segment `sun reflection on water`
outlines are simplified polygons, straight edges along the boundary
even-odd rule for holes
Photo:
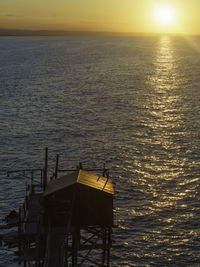
[[[134,164],[138,167],[136,171],[140,179],[140,184],[144,187],[143,191],[148,198],[142,202],[144,203],[143,210],[139,209],[135,206],[129,214],[141,219],[148,218],[148,223],[151,230],[142,233],[142,239],[146,240],[150,243],[155,242],[154,246],[160,244],[164,245],[171,244],[173,247],[173,253],[180,255],[181,251],[177,246],[188,244],[190,233],[185,234],[186,238],[182,239],[182,234],[178,232],[176,226],[184,221],[189,221],[195,217],[193,211],[188,209],[187,197],[194,195],[194,188],[191,184],[194,179],[188,182],[185,170],[186,165],[189,166],[188,159],[185,153],[186,149],[184,142],[187,134],[184,115],[185,114],[181,89],[181,75],[177,60],[176,53],[173,46],[173,40],[169,37],[165,37],[160,38],[158,50],[154,62],[154,69],[147,79],[147,84],[150,91],[148,99],[144,104],[148,114],[148,119],[142,122],[148,131],[148,135],[143,140],[143,144],[145,151],[143,155],[143,159],[136,159]],[[168,257],[168,262],[172,259]],[[153,233],[152,229],[157,231]]]
[[[176,138],[173,137],[184,135],[184,132],[182,127],[184,119],[183,114],[180,109],[181,95],[176,91],[178,90],[177,86],[179,82],[176,63],[172,46],[171,39],[165,36],[160,39],[160,44],[156,59],[154,64],[155,68],[154,74],[149,79],[149,84],[152,89],[152,93],[148,104],[148,108],[151,119],[146,124],[151,130],[151,135],[149,140],[154,146],[159,146],[161,150],[157,153],[151,155],[152,162],[156,163],[155,170],[157,171],[165,168],[167,174],[178,164],[179,168],[182,165],[174,156],[172,152],[181,148],[181,144],[175,142]],[[174,173],[172,173],[173,179],[174,177]]]

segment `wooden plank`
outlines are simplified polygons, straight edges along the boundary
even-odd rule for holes
[[[95,174],[89,172],[83,171],[85,170],[80,170],[79,173],[78,179],[78,183],[91,187],[92,187],[99,190],[106,192],[110,194],[114,194],[114,192],[113,185],[111,180],[101,176],[99,176]]]
[[[44,197],[45,197],[53,193],[57,192],[66,188],[74,184],[79,183],[108,193],[110,194],[114,194],[114,190],[113,185],[111,180],[101,176],[99,176],[93,173],[88,172],[84,170],[80,169],[68,175],[62,177],[58,179],[50,181],[44,193]]]

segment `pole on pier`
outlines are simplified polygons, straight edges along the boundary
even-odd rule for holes
[[[59,156],[57,153],[56,157],[56,161],[55,174],[55,179],[57,179],[58,173],[58,168],[59,160]]]
[[[32,169],[31,174],[31,186],[33,184],[34,176],[34,171]]]
[[[47,185],[47,181],[48,169],[48,148],[46,148],[45,151],[45,161],[44,172],[43,185],[43,189],[44,191]]]
[[[83,169],[82,163],[80,161],[79,165],[79,169]]]
[[[105,163],[104,162],[103,167],[102,176],[105,177],[106,169]]]

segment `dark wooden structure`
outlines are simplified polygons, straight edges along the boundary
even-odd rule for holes
[[[14,237],[9,237],[6,242],[13,247],[18,246],[17,258],[18,262],[30,267],[33,262],[36,267],[47,267],[90,266],[91,262],[93,266],[110,266],[110,249],[112,245],[111,239],[111,235],[113,224],[113,201],[114,191],[112,182],[109,178],[108,170],[104,166],[102,175],[97,175],[90,171],[83,170],[81,163],[76,170],[68,170],[68,174],[59,177],[59,173],[67,171],[59,171],[58,164],[58,155],[56,158],[56,165],[55,172],[48,183],[48,149],[45,150],[45,165],[44,169],[28,170],[23,170],[24,174],[30,173],[31,183],[27,188],[25,200],[22,208],[19,209],[18,220],[16,225],[18,229]],[[34,171],[40,174],[35,182]]]
[[[70,214],[71,217],[71,223],[80,225],[78,227],[91,226],[98,225],[108,227],[112,227],[113,223],[113,196],[114,192],[112,183],[110,179],[80,169],[68,175],[62,177],[56,180],[52,180],[47,186],[46,190],[44,191],[44,195],[45,217],[50,217],[51,223],[55,226],[63,226],[68,220]]]
[[[104,266],[107,260],[106,266],[109,266],[109,252],[111,244],[110,235],[113,224],[113,197],[114,193],[112,181],[107,177],[103,177],[87,171],[80,169],[58,179],[50,181],[46,188],[43,195],[44,215],[45,224],[54,237],[49,243],[52,243],[59,239],[58,236],[61,236],[60,245],[65,244],[65,249],[57,251],[56,254],[65,259],[66,266],[70,262],[72,266],[80,266],[81,262],[90,261],[89,254],[92,250],[101,248],[103,252],[102,262],[99,266]],[[79,252],[85,250],[87,251],[86,255],[84,256]],[[56,261],[56,255],[52,261],[52,262]],[[49,255],[54,252],[50,250]],[[61,237],[65,235],[65,240]],[[105,255],[107,252],[107,258]]]

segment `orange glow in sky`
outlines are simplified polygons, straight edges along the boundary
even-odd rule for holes
[[[200,18],[199,14],[200,6],[200,0],[108,0],[51,0],[0,0],[0,28],[38,29],[61,30],[108,31],[119,32],[154,33],[177,33],[200,34]]]

